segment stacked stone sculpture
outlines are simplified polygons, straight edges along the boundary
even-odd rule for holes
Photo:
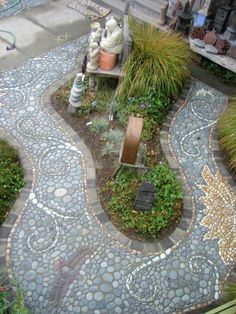
[[[77,112],[79,109],[81,105],[81,97],[83,90],[83,83],[84,75],[81,73],[79,73],[77,74],[72,87],[69,99],[69,104],[67,110],[68,112],[73,114]]]

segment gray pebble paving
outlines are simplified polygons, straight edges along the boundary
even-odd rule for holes
[[[34,182],[22,215],[11,236],[10,265],[12,272],[26,292],[26,304],[36,313],[133,313],[175,313],[188,310],[193,306],[207,303],[219,298],[222,289],[221,282],[224,281],[233,262],[223,259],[219,249],[218,238],[203,238],[209,229],[201,223],[205,215],[202,199],[203,193],[199,186],[206,184],[201,174],[206,164],[213,174],[217,170],[212,158],[209,140],[209,133],[224,107],[225,97],[220,93],[199,82],[193,82],[187,104],[180,110],[173,121],[170,144],[177,159],[186,177],[187,183],[193,193],[196,215],[188,237],[180,242],[178,246],[150,256],[140,256],[129,250],[124,249],[108,237],[89,210],[85,193],[83,157],[76,145],[43,109],[40,98],[49,86],[76,66],[77,58],[87,41],[86,36],[77,42],[73,42],[26,62],[21,67],[1,73],[0,118],[0,125],[9,135],[17,140],[31,160],[34,173]]]

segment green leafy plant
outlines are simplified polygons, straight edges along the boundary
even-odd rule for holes
[[[1,275],[0,280],[0,314],[6,314],[10,313],[15,314],[28,314],[30,313],[28,309],[28,308],[25,307],[24,300],[24,293],[22,289],[18,283],[13,279],[9,282],[11,283],[7,285],[4,284],[4,277],[5,276]],[[11,311],[9,313],[9,311],[11,307]]]
[[[214,74],[222,80],[223,82],[228,83],[236,84],[236,74],[233,72],[205,58],[204,57],[201,63],[200,62],[201,67],[209,71]]]
[[[105,130],[108,126],[109,122],[108,123],[107,119],[103,118],[98,118],[93,120],[91,125],[90,128],[91,132],[96,134],[100,133]]]
[[[3,286],[0,286],[0,314],[5,314],[7,313],[8,305],[9,307],[9,302],[7,298],[7,288]]]
[[[121,81],[119,92],[119,97],[124,101],[129,97],[138,97],[148,94],[151,88],[155,90],[160,91],[169,97],[174,98],[178,97],[180,91],[186,79],[189,75],[189,68],[191,53],[189,48],[182,38],[180,34],[171,32],[164,32],[156,30],[156,28],[147,24],[140,24],[131,20],[130,26],[133,34],[133,46],[130,54],[123,68],[125,75]]]
[[[171,107],[173,101],[165,96],[161,92],[150,89],[149,93],[140,97],[131,97],[127,99],[129,100],[124,102],[120,101],[118,105],[115,109],[115,114],[122,126],[126,126],[129,116],[133,116],[142,117],[144,120],[144,124],[142,136],[144,140],[148,140],[152,139],[154,132],[155,134],[156,127],[161,124],[167,113]]]
[[[228,165],[235,175],[236,173],[236,99],[234,99],[230,104],[228,109],[223,113],[218,121],[217,126],[218,133],[220,146],[221,148],[225,153]]]
[[[9,146],[6,141],[0,139],[0,224],[2,224],[6,217],[7,213],[11,206],[13,201],[17,198],[20,190],[23,186],[24,182],[23,181],[23,169],[20,164],[18,153],[15,149]]]
[[[180,186],[177,182],[174,174],[167,165],[160,165],[153,168],[149,173],[138,176],[135,170],[128,169],[124,169],[118,173],[115,179],[111,179],[104,189],[104,190],[109,192],[110,198],[106,209],[109,215],[111,215],[121,231],[135,233],[139,234],[142,239],[154,240],[162,229],[168,226],[180,216],[182,205],[182,200],[183,194]],[[151,210],[147,212],[143,212],[135,210],[134,205],[134,201],[137,190],[141,182],[148,181],[154,184],[156,191],[155,201]]]
[[[28,309],[25,306],[24,302],[25,296],[24,298],[24,293],[21,288],[17,284],[15,291],[15,296],[14,303],[12,309],[12,314],[28,314],[30,313]]]

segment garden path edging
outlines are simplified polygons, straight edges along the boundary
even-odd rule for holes
[[[15,202],[8,214],[6,219],[0,228],[0,271],[4,273],[4,275],[8,271],[7,267],[9,256],[9,249],[8,240],[10,237],[11,232],[12,232],[17,221],[20,217],[21,213],[26,205],[26,203],[33,185],[34,180],[34,176],[33,169],[31,165],[31,161],[29,156],[27,156],[25,152],[18,142],[14,139],[2,129],[0,129],[0,138],[7,141],[9,145],[15,148],[18,152],[19,157],[22,168],[23,166],[24,176],[24,186],[21,190],[18,197]]]
[[[173,107],[172,111],[168,115],[161,131],[161,142],[162,148],[169,163],[171,168],[175,170],[178,174],[177,178],[184,185],[184,201],[183,216],[175,229],[169,236],[164,239],[151,242],[147,242],[130,239],[119,231],[109,219],[105,211],[102,207],[96,189],[96,172],[93,159],[90,150],[79,136],[54,109],[51,104],[51,96],[63,85],[77,74],[79,70],[77,69],[68,73],[61,79],[48,88],[46,92],[42,95],[41,103],[46,112],[56,121],[57,126],[60,126],[71,138],[77,145],[84,157],[86,173],[86,182],[89,207],[93,214],[97,219],[99,223],[107,234],[109,236],[124,248],[132,251],[138,254],[150,255],[161,252],[178,245],[178,243],[188,235],[188,231],[192,221],[192,198],[186,193],[190,193],[176,164],[166,140],[170,126],[171,120],[175,114],[183,104],[187,98],[190,86],[190,84],[186,85],[180,97]]]

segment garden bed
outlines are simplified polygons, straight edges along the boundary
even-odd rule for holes
[[[133,44],[129,56],[124,65],[122,70],[125,75],[121,77],[117,88],[118,81],[110,78],[106,79],[99,76],[98,84],[94,93],[88,91],[88,83],[84,81],[84,92],[82,98],[82,105],[78,113],[74,116],[70,116],[67,112],[69,94],[73,80],[58,90],[52,97],[52,103],[55,109],[80,136],[91,151],[95,163],[97,178],[97,190],[103,207],[113,224],[122,232],[132,238],[140,240],[151,241],[164,238],[171,233],[180,219],[182,212],[183,193],[181,187],[177,181],[174,173],[169,167],[162,152],[160,142],[160,130],[167,114],[178,97],[184,84],[190,73],[189,66],[191,59],[191,53],[189,48],[178,33],[174,33],[157,31],[155,27],[145,24],[140,24],[131,19],[129,25],[132,32]],[[146,147],[143,162],[146,171],[125,166],[119,169],[118,159],[129,117],[141,117],[144,121],[141,140],[142,147]],[[155,198],[151,209],[146,212],[136,210],[134,204],[136,192],[142,182],[149,182],[153,184],[155,189]]]
[[[122,111],[118,105],[119,113],[114,110],[114,119],[107,126],[109,108],[108,104],[111,102],[117,82],[116,80],[101,78],[98,83],[97,91],[90,93],[87,89],[83,97],[81,112],[71,116],[67,111],[69,93],[73,80],[64,85],[52,96],[51,101],[54,108],[71,127],[77,132],[90,150],[95,163],[97,182],[97,191],[102,205],[114,225],[122,232],[132,239],[145,240],[163,239],[169,235],[174,229],[180,220],[182,213],[182,194],[181,189],[175,180],[175,176],[166,163],[165,158],[160,145],[160,135],[161,123],[155,125],[155,121],[145,124],[142,141],[147,147],[146,164],[149,170],[147,174],[143,171],[136,170],[126,167],[120,170],[116,173],[119,167],[118,160],[118,156],[122,140],[125,132],[127,119],[130,114],[136,110],[136,115],[145,117],[146,113],[141,113],[144,109],[144,102],[137,106],[137,101],[134,99],[129,99],[130,104],[129,109]],[[164,190],[160,194],[167,193],[167,197],[160,196],[149,213],[145,213],[135,210],[134,205],[134,198],[140,183],[146,180],[150,181],[150,174],[157,175],[159,184],[164,186]],[[146,105],[149,100],[143,99]],[[165,182],[169,177],[169,185]],[[160,169],[155,167],[160,164]],[[110,131],[107,136],[108,127]],[[109,137],[113,137],[112,141]]]

